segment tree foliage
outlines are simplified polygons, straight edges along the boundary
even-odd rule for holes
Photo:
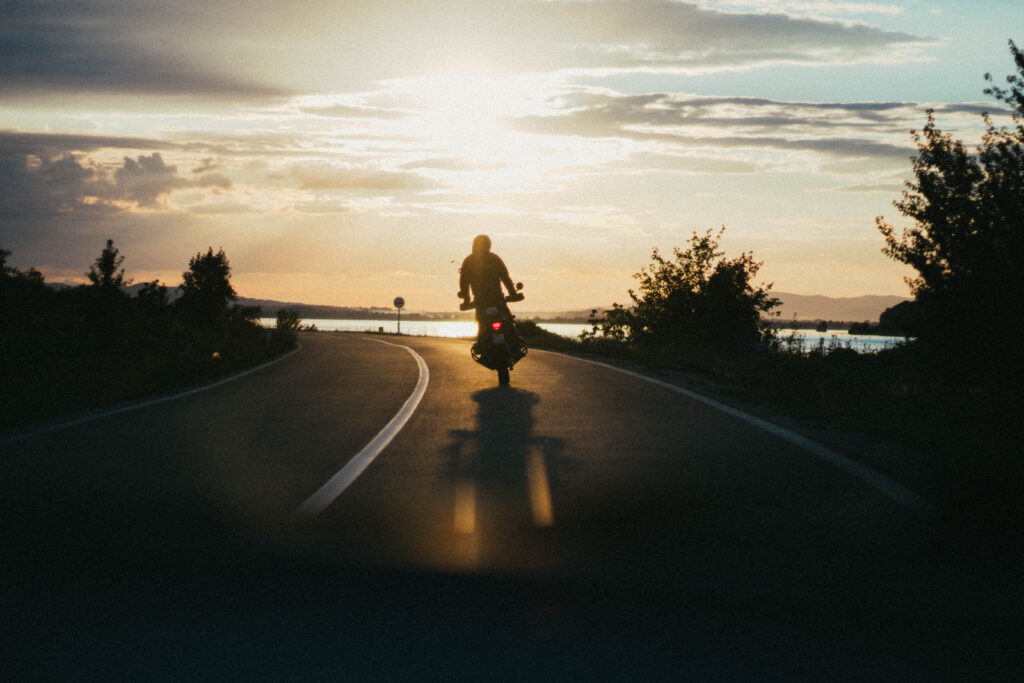
[[[302,321],[298,309],[285,307],[280,309],[277,314],[276,321],[276,329],[281,330],[296,331],[301,329],[302,325]]]
[[[294,345],[294,333],[266,330],[253,320],[259,309],[227,305],[235,293],[228,278],[230,270],[225,253],[197,254],[185,275],[186,307],[168,303],[167,288],[157,282],[146,283],[134,299],[120,289],[128,281],[121,266],[124,259],[110,242],[91,270],[90,286],[49,288],[35,268],[25,272],[8,265],[9,251],[0,249],[0,357],[4,360],[0,373],[0,430],[65,413],[89,409],[208,380],[228,372],[251,366]]]
[[[605,337],[645,347],[716,350],[735,352],[753,349],[773,333],[762,321],[762,315],[781,303],[769,294],[771,285],[753,285],[752,281],[762,265],[748,252],[728,260],[718,246],[724,228],[715,233],[708,229],[702,236],[694,232],[685,250],[677,247],[673,249],[673,259],[665,258],[656,248],[652,251],[651,264],[633,276],[638,280],[638,289],[628,291],[633,304],[628,308],[616,303],[599,318],[593,316],[594,336],[599,332]]]
[[[158,311],[164,311],[169,305],[169,299],[167,287],[161,284],[157,279],[153,281],[143,284],[136,296],[137,302],[140,307],[147,310]]]
[[[33,267],[24,272],[16,268],[7,265],[7,257],[11,256],[12,252],[0,248],[0,288],[7,289],[19,287],[38,287],[43,285],[44,280],[42,274]]]
[[[7,265],[7,258],[13,253],[0,247],[0,357],[6,358],[10,357],[8,353],[16,335],[13,331],[39,314],[50,304],[49,298],[52,293],[45,285],[43,276],[37,269],[31,268],[26,272]]]
[[[1024,311],[1024,280],[1019,273],[1024,257],[1024,107],[1024,55],[1011,40],[1010,47],[1018,72],[1008,77],[1008,90],[994,86],[984,91],[1012,109],[1014,126],[997,128],[987,114],[983,116],[987,129],[975,154],[970,153],[963,142],[940,130],[930,110],[923,131],[912,132],[919,151],[913,162],[914,180],[908,181],[902,198],[893,205],[914,224],[900,233],[880,216],[875,223],[885,239],[884,255],[915,268],[917,275],[907,281],[921,308],[918,333],[926,345],[942,353],[993,357],[1002,354]]]
[[[113,239],[108,239],[104,249],[86,274],[92,285],[104,291],[120,291],[131,284],[132,280],[125,277],[125,271],[122,267],[125,257],[121,255],[118,249],[113,246]]]
[[[210,246],[206,254],[198,253],[189,262],[189,270],[183,274],[183,284],[178,287],[183,291],[178,303],[182,309],[188,311],[196,321],[202,324],[211,324],[228,315],[230,303],[238,296],[230,282],[230,264],[222,248],[215,255]]]

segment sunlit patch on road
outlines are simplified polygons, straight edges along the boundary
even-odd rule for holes
[[[432,561],[443,567],[480,572],[511,566],[536,568],[549,566],[551,559],[547,530],[554,526],[559,479],[559,458],[564,445],[557,437],[537,434],[535,410],[541,399],[536,393],[513,387],[493,387],[476,392],[465,398],[467,406],[475,406],[470,429],[451,429],[443,449],[444,463],[438,483],[447,502],[443,528],[429,532],[434,540]]]
[[[551,526],[554,522],[554,516],[549,483],[543,455],[539,453],[534,452],[529,455],[527,462],[527,479],[529,487],[531,510],[535,526],[542,527]]]
[[[476,486],[471,480],[461,480],[456,484],[454,528],[456,534],[474,534],[476,530]]]

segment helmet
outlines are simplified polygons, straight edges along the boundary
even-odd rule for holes
[[[480,234],[473,239],[472,248],[473,253],[486,253],[490,251],[491,245],[491,240],[486,234]]]

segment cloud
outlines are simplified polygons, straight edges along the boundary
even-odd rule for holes
[[[127,137],[104,135],[48,133],[5,131],[0,130],[0,155],[19,155],[32,154],[53,156],[64,153],[89,152],[101,149],[163,150],[175,147],[173,144],[153,138]]]
[[[370,168],[324,164],[293,165],[284,173],[271,174],[270,178],[274,180],[288,180],[301,189],[315,191],[344,190],[359,190],[387,192],[419,191],[443,187],[442,184],[414,173],[399,172]]]
[[[664,72],[688,74],[752,68],[781,63],[812,65],[902,61],[932,43],[927,39],[904,32],[883,30],[864,24],[797,16],[782,11],[762,12],[722,11],[705,6],[672,0],[601,0],[586,2],[556,0],[547,2],[506,2],[484,17],[483,3],[472,3],[473,9],[464,12],[463,23],[472,26],[471,36],[446,36],[452,45],[487,62],[493,68],[508,71],[572,71],[604,74],[628,71]]]
[[[892,196],[899,193],[902,183],[898,182],[893,182],[886,184],[866,184],[840,187],[835,189],[836,192],[859,194],[881,193]]]
[[[238,202],[228,200],[196,205],[187,208],[192,213],[206,215],[221,215],[234,214],[255,213],[259,211],[256,207]]]
[[[211,158],[206,158],[202,160],[200,165],[192,169],[193,174],[201,174],[223,170],[223,165]]]
[[[170,94],[229,97],[267,97],[289,93],[350,91],[392,79],[434,73],[462,64],[477,64],[501,73],[528,71],[607,71],[651,70],[690,73],[782,63],[821,64],[901,60],[930,43],[917,35],[859,24],[796,15],[786,4],[773,11],[726,11],[674,0],[418,0],[297,0],[288,4],[266,0],[181,0],[171,3],[88,0],[10,0],[4,3],[4,29],[0,34],[0,78],[8,95],[26,91]],[[340,105],[309,112],[332,117],[397,118],[400,112]]]
[[[916,115],[919,123],[922,113],[920,105],[905,103],[853,103],[849,104],[785,102],[751,98],[728,97],[724,98],[692,97],[659,93],[639,95],[621,95],[605,91],[572,93],[561,99],[562,114],[520,117],[509,121],[509,125],[523,132],[603,138],[616,138],[686,147],[709,147],[811,151],[841,157],[906,158],[912,149],[908,144],[894,144],[885,140],[897,133],[907,139],[908,117]]]
[[[403,164],[401,168],[410,170],[421,169],[428,169],[446,171],[482,171],[499,170],[508,166],[506,162],[479,162],[453,158],[431,158],[413,161]]]
[[[610,125],[621,127],[642,127],[706,128],[754,131],[853,129],[861,128],[879,132],[905,131],[909,117],[923,118],[924,107],[916,103],[896,102],[827,103],[779,101],[760,98],[734,97],[707,97],[660,93],[622,95],[608,91],[578,91],[564,95],[558,103],[564,114],[548,117],[552,124],[556,118],[569,117],[587,127],[599,128]],[[546,117],[535,117],[532,121],[541,121]],[[520,123],[532,120],[524,117]]]
[[[387,120],[400,120],[408,117],[408,113],[392,109],[335,104],[321,107],[303,107],[299,110],[307,114],[324,117],[335,118],[370,119]]]
[[[167,147],[161,143],[140,138],[36,134],[4,132],[0,135],[0,218],[4,224],[21,219],[43,219],[71,213],[87,214],[110,213],[127,210],[132,205],[147,208],[159,207],[166,196],[175,191],[187,188],[230,189],[233,184],[230,178],[216,170],[212,160],[198,167],[191,177],[181,176],[176,166],[168,165],[158,151],[133,157],[124,155],[122,165],[113,170],[89,155],[100,150],[135,148],[148,145]]]
[[[187,48],[189,28],[182,20],[189,15],[188,8],[161,3],[121,2],[113,3],[100,0],[11,0],[4,3],[4,29],[0,34],[0,78],[8,95],[26,91],[179,94],[227,96],[263,96],[281,94],[278,88],[258,85],[241,76],[229,74],[217,64],[202,63],[193,59]]]
[[[114,198],[136,203],[139,207],[151,208],[159,206],[164,197],[174,191],[186,188],[214,188],[223,190],[232,188],[232,182],[228,177],[220,173],[200,173],[192,180],[179,175],[176,166],[168,166],[163,160],[159,152],[148,156],[140,155],[136,160],[125,156],[123,166],[114,172]]]
[[[866,2],[848,2],[832,0],[718,0],[713,4],[723,7],[754,7],[761,11],[784,12],[788,14],[817,17],[852,15],[867,15],[878,14],[896,16],[905,14],[905,8],[898,5]]]
[[[650,171],[695,174],[749,174],[757,172],[760,168],[756,164],[741,160],[688,156],[673,154],[662,154],[647,152],[636,152],[625,160],[607,165],[611,168],[617,168],[630,173],[637,173]]]
[[[4,224],[11,220],[43,218],[74,211],[89,211],[110,210],[106,203],[98,200],[98,196],[108,194],[109,188],[105,181],[103,168],[99,165],[81,162],[80,158],[69,154],[54,157],[19,154],[0,153],[0,186],[3,190],[0,194],[0,221]]]

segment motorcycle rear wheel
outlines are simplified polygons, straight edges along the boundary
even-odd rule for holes
[[[508,367],[502,367],[497,370],[498,375],[498,379],[499,385],[506,385],[510,383],[510,373]]]

